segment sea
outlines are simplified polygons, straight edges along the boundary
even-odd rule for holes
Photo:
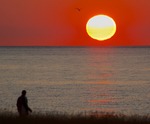
[[[17,99],[21,94],[22,89],[27,91],[28,104],[33,111],[33,113],[57,112],[68,113],[97,112],[101,112],[120,113],[129,115],[134,114],[143,115],[150,114],[150,47],[0,47],[0,111],[8,111],[17,113],[16,103]]]

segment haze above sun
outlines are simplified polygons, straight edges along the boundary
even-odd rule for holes
[[[106,15],[96,15],[89,19],[86,25],[86,30],[89,36],[94,39],[101,41],[103,41],[109,39],[113,36],[114,36],[114,35],[116,31],[116,24],[114,20],[110,17]]]

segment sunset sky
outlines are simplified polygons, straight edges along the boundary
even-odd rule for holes
[[[150,0],[0,0],[0,46],[150,46]],[[105,41],[98,41],[91,38],[87,35],[86,30],[86,24],[89,19],[98,14],[103,14],[107,15],[111,17],[115,20],[117,27],[117,32],[112,38]],[[76,9],[80,7],[80,11]]]

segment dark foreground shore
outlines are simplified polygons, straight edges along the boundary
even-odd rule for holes
[[[73,115],[65,114],[54,113],[48,114],[34,114],[30,115],[27,117],[19,117],[18,115],[10,113],[0,113],[0,123],[3,124],[150,124],[150,117],[149,115],[141,116],[137,115],[127,116],[121,114],[107,113],[99,114],[95,113],[89,114],[71,114]]]

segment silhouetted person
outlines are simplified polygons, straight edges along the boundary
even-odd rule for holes
[[[26,91],[24,90],[23,89],[22,94],[17,100],[17,106],[18,112],[20,116],[26,116],[30,113],[28,112],[32,112],[32,111],[28,105],[28,100],[26,96]]]

